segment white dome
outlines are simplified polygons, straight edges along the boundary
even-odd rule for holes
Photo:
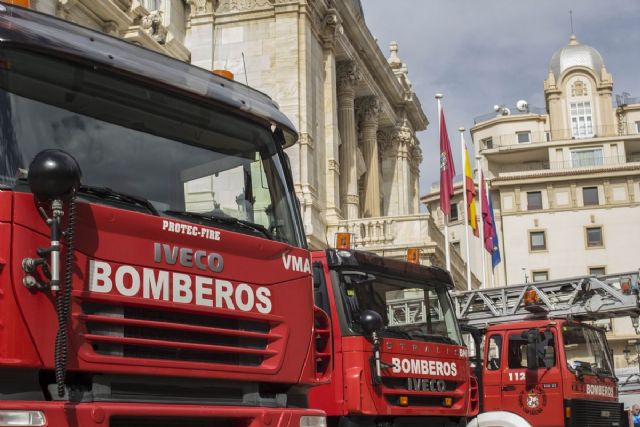
[[[597,50],[587,45],[580,44],[574,35],[572,35],[568,45],[560,49],[554,53],[551,59],[549,67],[557,80],[564,71],[571,67],[577,66],[581,66],[589,68],[595,72],[599,78],[600,72],[604,64],[602,57]]]

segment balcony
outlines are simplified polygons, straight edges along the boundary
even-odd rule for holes
[[[521,132],[491,136],[490,138],[485,138],[480,141],[480,151],[499,149],[520,149],[534,146],[534,145],[548,142],[561,141],[578,141],[590,138],[621,137],[625,136],[640,135],[637,127],[635,123],[628,123],[625,125],[619,126],[617,125],[594,127],[582,129],[565,129],[549,131],[535,132]],[[524,135],[528,134],[528,138]]]
[[[640,163],[640,154],[635,154],[624,156],[596,157],[591,158],[549,162],[550,161],[533,161],[514,164],[504,164],[506,165],[494,164],[493,170],[499,177],[516,176],[522,174],[527,175],[533,171],[558,171],[571,170],[572,172],[591,171],[625,165],[631,163]]]
[[[445,266],[445,237],[429,213],[390,217],[361,218],[352,220],[344,220],[335,225],[329,226],[327,233],[329,246],[335,246],[335,234],[339,232],[349,232],[352,236],[352,248],[370,251],[382,256],[405,259],[406,249],[410,247],[420,248],[424,257],[428,258],[428,264],[443,267]],[[456,286],[466,290],[465,279],[466,265],[459,253],[450,245],[452,272]],[[479,281],[474,277],[474,286],[478,287]]]

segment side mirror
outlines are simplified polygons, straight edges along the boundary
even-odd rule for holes
[[[538,361],[537,352],[540,333],[539,333],[538,329],[531,329],[526,332],[527,338],[527,370],[536,370],[539,368]]]
[[[383,323],[382,317],[376,311],[370,310],[365,310],[360,317],[360,323],[364,333],[367,335],[371,335],[382,329]]]

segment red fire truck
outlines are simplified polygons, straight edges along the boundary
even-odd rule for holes
[[[363,251],[330,249],[312,253],[316,304],[329,314],[332,322],[334,371],[331,383],[311,389],[309,396],[311,406],[326,411],[330,426],[352,427],[431,426],[465,426],[467,417],[476,416],[478,409],[478,392],[476,383],[470,379],[468,352],[463,344],[448,290],[453,287],[451,275],[442,269],[382,257]]]
[[[326,380],[330,372],[328,318],[313,306],[310,260],[284,148],[293,144],[297,135],[291,123],[267,96],[233,81],[136,46],[33,11],[0,3],[0,426],[132,426],[323,427],[326,422],[322,411],[307,408],[307,387]]]
[[[618,400],[618,390],[611,352],[604,330],[584,322],[630,315],[633,323],[637,329],[640,310],[638,302],[638,273],[629,273],[601,277],[584,277],[462,292],[454,295],[457,313],[465,331],[470,332],[474,339],[476,357],[472,357],[481,390],[481,415],[470,425],[488,427],[559,427],[626,426],[622,405]]]

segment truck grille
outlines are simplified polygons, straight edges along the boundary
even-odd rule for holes
[[[453,407],[459,406],[464,400],[465,382],[445,381],[445,390],[440,392],[436,391],[416,390],[409,390],[408,378],[390,377],[382,377],[382,384],[383,386],[382,391],[387,403],[392,406],[409,407],[434,407],[443,408],[444,404],[443,397],[449,397],[453,398]],[[404,405],[400,405],[400,396],[408,396],[408,402]]]
[[[408,378],[392,377],[383,377],[382,380],[384,386],[391,389],[398,390],[408,390]],[[445,381],[446,391],[454,391],[459,387],[460,383],[452,381]]]
[[[566,420],[566,425],[569,427],[616,427],[622,426],[622,403],[611,402],[580,400],[565,401],[565,405],[571,407],[571,418]]]
[[[278,351],[270,348],[270,344],[284,337],[273,332],[277,322],[266,320],[250,320],[218,314],[205,314],[129,305],[109,302],[92,302],[86,301],[81,304],[82,313],[75,315],[86,328],[83,338],[90,343],[94,352],[99,355],[131,358],[163,360],[255,367],[278,355]]]

